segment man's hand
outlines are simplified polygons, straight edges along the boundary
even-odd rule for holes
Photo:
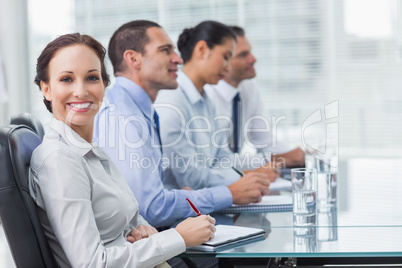
[[[182,190],[193,190],[193,189],[187,186],[186,186],[182,188],[180,189]]]
[[[253,172],[249,172],[234,183],[228,186],[228,187],[232,194],[233,198],[233,204],[246,204],[261,201],[263,195],[267,195],[269,192],[269,186],[270,182],[267,175],[264,173]]]
[[[150,226],[145,226],[141,225],[136,228],[132,229],[130,233],[127,237],[127,241],[133,243],[144,238],[146,238],[154,234],[158,233],[158,232],[154,227]]]
[[[286,153],[275,155],[272,156],[272,162],[276,163],[278,165],[282,165],[279,167],[300,167],[305,165],[305,152],[299,147],[295,149]]]
[[[261,173],[265,174],[270,182],[276,181],[274,180],[279,177],[280,177],[280,171],[278,168],[272,167],[272,163],[271,162],[251,171],[242,171],[246,174],[253,173]]]

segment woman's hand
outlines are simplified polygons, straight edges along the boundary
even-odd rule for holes
[[[130,233],[127,237],[127,241],[133,243],[144,238],[146,238],[154,234],[158,233],[158,232],[155,228],[151,226],[146,226],[140,225],[136,228],[132,229]]]
[[[199,245],[213,238],[216,230],[215,226],[215,219],[208,215],[203,215],[193,218],[188,218],[177,225],[176,229],[183,238],[187,247]]]

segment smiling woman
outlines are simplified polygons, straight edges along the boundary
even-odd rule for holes
[[[98,111],[103,98],[106,84],[101,77],[101,65],[99,59],[92,49],[84,45],[77,44],[67,47],[58,52],[56,57],[51,60],[49,64],[49,82],[41,81],[40,86],[47,101],[51,102],[51,106],[54,118],[64,122],[84,138],[84,133],[92,133],[93,123],[93,119]],[[92,143],[92,135],[89,135],[87,141]]]
[[[57,39],[59,43],[53,42],[48,45],[38,59],[37,68],[37,74],[35,82],[43,92],[44,98],[44,102],[49,111],[53,113],[54,118],[64,122],[91,144],[92,140],[92,134],[84,136],[84,133],[93,133],[93,119],[98,111],[104,95],[105,88],[109,83],[109,77],[106,72],[104,61],[105,49],[93,39],[87,36],[82,36],[78,34],[71,34]]]
[[[92,142],[94,119],[104,96],[105,87],[110,82],[104,66],[105,50],[99,42],[89,36],[77,34],[62,35],[48,44],[38,59],[35,82],[43,92],[45,104],[53,116],[49,131],[45,135],[42,142],[32,154],[29,178],[30,193],[38,208],[38,215],[56,260],[61,267],[154,267],[183,252],[187,246],[199,245],[214,236],[215,229],[214,225],[215,221],[212,217],[205,215],[195,218],[190,218],[178,224],[176,228],[159,233],[139,214],[138,203],[122,175],[105,152]]]

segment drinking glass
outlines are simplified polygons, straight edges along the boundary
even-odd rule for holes
[[[293,203],[293,222],[294,226],[310,226],[316,224],[316,216],[317,182],[317,174],[316,169],[304,168],[296,168],[291,170],[292,191]]]

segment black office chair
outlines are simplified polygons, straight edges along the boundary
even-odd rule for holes
[[[10,120],[10,124],[21,125],[25,125],[29,127],[42,139],[43,139],[44,134],[45,134],[43,126],[39,119],[36,118],[36,117],[29,113],[23,113],[11,117]]]
[[[0,215],[5,235],[15,263],[17,267],[58,267],[43,231],[41,224],[37,216],[35,204],[29,193],[28,178],[30,161],[33,150],[41,143],[41,139],[28,127],[22,125],[0,126]]]

